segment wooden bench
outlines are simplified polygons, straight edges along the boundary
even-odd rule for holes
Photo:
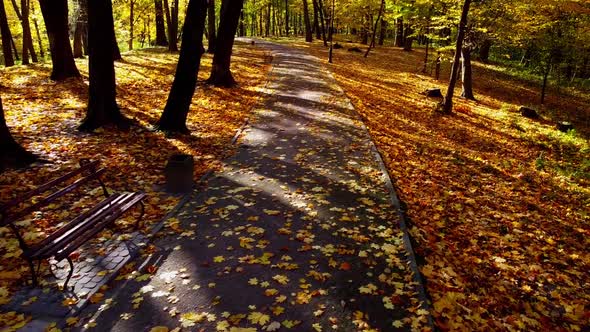
[[[105,171],[104,167],[99,169],[99,161],[82,160],[79,168],[62,176],[44,184],[0,206],[0,226],[6,226],[10,228],[17,238],[24,257],[28,262],[31,272],[33,287],[38,284],[37,278],[40,268],[41,261],[53,257],[58,262],[64,259],[68,261],[70,269],[63,289],[67,291],[67,285],[73,274],[74,266],[70,255],[81,246],[107,227],[112,226],[119,217],[138,204],[141,210],[134,227],[138,229],[144,213],[144,206],[142,201],[147,195],[141,192],[119,193],[109,193],[101,178]],[[30,245],[25,242],[17,224],[19,220],[33,212],[45,207],[59,198],[67,194],[73,193],[82,186],[94,181],[100,186],[105,197],[103,200],[90,209],[69,221],[40,242]],[[33,262],[38,261],[36,270]],[[46,195],[35,200],[34,197]]]

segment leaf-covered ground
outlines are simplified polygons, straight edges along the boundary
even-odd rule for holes
[[[10,170],[0,174],[0,201],[5,201],[76,167],[81,158],[100,160],[107,169],[105,180],[107,186],[117,191],[128,190],[148,192],[145,220],[147,225],[159,221],[164,214],[177,204],[178,198],[163,194],[164,173],[163,169],[170,154],[187,153],[195,157],[195,180],[210,169],[216,169],[229,151],[231,138],[243,123],[257,102],[269,68],[268,54],[261,47],[237,43],[231,68],[240,86],[232,89],[220,89],[199,85],[195,94],[188,121],[189,136],[169,136],[151,130],[151,125],[157,121],[165,104],[173,77],[178,55],[166,52],[162,49],[149,49],[123,54],[123,61],[115,62],[117,81],[117,99],[123,113],[138,123],[128,131],[120,131],[114,128],[101,129],[92,134],[80,133],[76,129],[85,114],[88,78],[87,60],[77,60],[78,67],[84,76],[84,80],[71,80],[64,83],[56,83],[49,80],[50,64],[12,67],[1,69],[2,80],[1,91],[8,125],[15,138],[26,148],[48,162],[23,170]],[[19,278],[28,278],[29,271],[22,259],[16,238],[5,228],[0,228],[0,305],[7,302]],[[25,238],[32,243],[46,236],[59,221],[67,221],[87,205],[98,201],[88,198],[73,207],[58,207],[38,218],[23,221]],[[199,80],[207,79],[210,69],[212,56],[206,55],[203,60]],[[0,316],[0,327],[15,318]],[[108,231],[102,238],[108,238]]]
[[[334,64],[329,67],[362,116],[382,154],[414,226],[411,232],[417,244],[417,251],[424,259],[421,270],[427,281],[427,290],[432,299],[436,323],[443,330],[587,330],[590,325],[590,251],[590,149],[588,141],[590,134],[590,98],[574,94],[557,95],[552,90],[546,107],[541,109],[542,120],[535,121],[520,117],[518,105],[534,105],[539,98],[537,85],[512,79],[496,66],[475,64],[474,70],[476,102],[461,100],[457,95],[454,115],[443,116],[433,113],[435,102],[420,94],[427,88],[439,87],[445,92],[449,65],[445,63],[441,82],[420,73],[423,51],[406,52],[390,47],[374,49],[366,60],[358,53],[346,52],[346,48],[335,51]],[[568,120],[574,123],[577,132],[561,133],[555,129],[555,120]],[[313,46],[298,44],[326,60],[328,51],[316,42]]]

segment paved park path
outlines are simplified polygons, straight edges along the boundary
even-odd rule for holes
[[[263,100],[238,143],[237,153],[226,161],[223,170],[210,176],[206,187],[195,191],[188,202],[169,223],[178,232],[153,243],[160,249],[133,279],[106,294],[107,302],[87,308],[83,316],[91,313],[93,329],[123,331],[148,331],[154,326],[181,327],[187,331],[372,331],[419,330],[428,326],[429,316],[421,298],[421,286],[416,282],[411,257],[408,253],[397,210],[391,199],[390,187],[367,131],[347,98],[319,59],[299,50],[266,42],[256,42],[273,53],[273,67]]]

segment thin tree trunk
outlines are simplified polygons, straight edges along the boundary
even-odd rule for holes
[[[175,132],[188,133],[189,131],[186,125],[186,121],[192,99],[196,86],[197,77],[203,52],[203,37],[207,12],[207,0],[190,0],[188,4],[182,35],[181,49],[175,76],[167,102],[161,117],[157,124],[157,128],[161,130]]]
[[[285,0],[285,32],[287,37],[288,37],[290,32],[289,29],[289,11],[288,0]]]
[[[3,151],[0,155],[0,174],[5,168],[16,167],[18,168],[26,166],[34,162],[37,158],[34,155],[27,151],[15,141],[10,132],[6,122],[1,97],[0,100],[0,151]]]
[[[552,59],[551,55],[547,61],[547,62],[543,75],[543,79],[541,95],[541,104],[544,104],[546,95],[548,76],[551,70],[552,63]]]
[[[367,57],[371,49],[371,48],[375,46],[375,42],[377,29],[378,23],[379,23],[385,7],[385,0],[381,0],[381,4],[377,18],[374,23],[374,25],[371,42],[365,54],[364,55],[365,59]]]
[[[129,16],[129,37],[128,46],[129,50],[133,50],[134,30],[134,4],[135,4],[134,0],[130,0],[129,3],[129,11],[130,9]]]
[[[320,15],[319,19],[321,24],[322,40],[323,39],[324,46],[328,46],[327,42],[326,31],[325,22],[326,24],[324,17],[323,0],[316,0],[318,1],[319,17]]]
[[[233,77],[230,70],[231,57],[234,40],[243,4],[243,0],[223,0],[222,3],[220,16],[221,18],[218,34],[218,41],[213,59],[211,74],[207,81],[210,84],[220,87],[233,87],[236,83]]]
[[[309,16],[308,4],[307,0],[303,0],[303,10],[305,29],[305,38],[306,42],[312,42],[313,38],[312,29]]]
[[[333,63],[333,31],[335,11],[335,0],[332,0],[332,8],[330,16],[329,33],[330,48],[329,51],[329,63]]]
[[[29,54],[30,54],[32,62],[36,62],[38,61],[33,45],[32,37],[30,28],[29,15],[29,5],[27,0],[21,0],[21,5],[20,12],[15,0],[11,0],[15,11],[21,22],[22,29],[23,33],[23,41],[22,45],[23,49],[22,54],[22,64],[29,64]]]
[[[395,45],[398,47],[403,47],[405,43],[404,42],[404,26],[403,19],[404,18],[400,17],[397,19],[396,32]]]
[[[52,68],[51,79],[59,81],[71,77],[80,77],[80,73],[76,67],[69,39],[68,26],[68,13],[67,0],[39,0],[42,14],[44,18],[45,23],[50,45],[50,50],[53,67]]]
[[[171,9],[171,19],[170,34],[169,32],[170,37],[168,41],[169,43],[169,51],[178,51],[178,35],[179,17],[178,13],[179,9],[179,0],[173,0],[172,3],[173,5]]]
[[[428,37],[425,37],[426,40],[425,41],[426,44],[425,53],[423,65],[422,73],[426,74],[427,73],[428,61],[429,55],[429,51],[430,41]],[[428,30],[427,28],[427,32],[428,34]]]
[[[15,44],[13,36],[11,34],[11,44],[14,54],[14,58],[15,56],[16,61],[20,61],[19,54],[18,56],[18,51]]]
[[[387,21],[386,21],[382,18],[381,17],[380,32],[378,44],[379,45],[381,46],[384,45],[384,41],[386,37],[387,31]]]
[[[89,94],[87,114],[78,129],[82,131],[91,131],[108,124],[115,124],[121,127],[127,127],[130,121],[122,115],[116,102],[116,86],[113,53],[113,45],[114,25],[111,0],[88,0],[88,9],[89,47]]]
[[[461,53],[467,22],[468,13],[471,1],[472,0],[464,0],[461,17],[459,25],[459,29],[457,38],[454,58],[451,73],[449,84],[444,101],[442,109],[442,112],[449,115],[452,111],[453,102],[452,101],[454,90],[457,79],[457,72],[459,68],[459,64]]]
[[[313,30],[315,31],[316,39],[321,39],[320,20],[319,15],[319,11],[318,0],[312,0],[312,4],[314,13],[313,26]]]
[[[481,62],[486,63],[488,62],[489,58],[490,50],[492,45],[492,41],[491,40],[486,38],[482,43],[478,53],[478,58]]]
[[[6,10],[5,11],[4,1],[1,1],[0,6],[0,30],[2,41],[2,47],[4,60],[4,64],[6,67],[13,66],[14,62],[11,45],[12,40],[12,36],[9,27],[7,19]]]
[[[238,32],[240,37],[244,37],[245,36],[244,21],[244,11],[242,10],[240,14],[239,28]]]
[[[208,46],[207,53],[214,54],[216,46],[216,30],[215,7],[215,0],[210,0],[208,4],[208,22],[207,26],[208,36]]]
[[[473,92],[472,70],[471,61],[471,47],[463,47],[462,50],[462,90],[461,97],[471,100],[475,100]]]
[[[410,24],[407,24],[406,27],[404,34],[404,51],[412,51],[412,46],[414,38],[410,36],[413,32],[413,30]]]
[[[266,14],[267,14],[266,18],[265,33],[265,37],[268,37],[270,34],[271,16],[271,4],[269,3],[267,7],[267,10]]]
[[[29,8],[30,12],[33,16],[33,22],[39,47],[39,54],[41,58],[44,58],[45,54],[41,36],[40,31],[38,24],[37,18],[34,16],[35,12],[35,7],[29,1]]]
[[[163,11],[162,0],[154,0],[155,10],[156,32],[156,46],[168,46],[168,42],[166,36],[164,24],[164,15]],[[88,0],[91,1],[93,0]]]

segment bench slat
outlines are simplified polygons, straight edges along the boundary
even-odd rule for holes
[[[13,215],[9,215],[7,218],[2,220],[2,226],[12,222],[16,221],[25,216],[33,212],[38,210],[58,198],[76,189],[85,183],[91,180],[96,179],[106,171],[103,167],[102,169],[97,170],[90,175],[84,177],[77,180],[69,185],[54,193],[46,197],[26,208],[20,211]]]
[[[46,247],[51,245],[51,243],[83,221],[91,218],[98,213],[101,213],[101,211],[106,205],[111,203],[121,195],[119,194],[113,194],[102,201],[94,207],[78,216],[51,234],[46,238],[32,247],[30,251],[25,253],[30,256],[34,256],[38,255],[41,250]]]
[[[99,164],[99,160],[93,161],[83,165],[79,168],[56,179],[50,181],[40,186],[9,201],[5,203],[0,206],[0,212],[5,213],[9,209],[22,203],[28,199],[43,193],[48,190],[65,181],[66,181],[83,172],[90,169],[95,169]]]
[[[55,259],[59,261],[67,257],[91,238],[101,231],[109,224],[113,222],[128,210],[146,197],[146,193],[131,193],[125,203],[123,203],[115,208],[110,210],[111,214],[97,223],[85,233],[78,236],[55,255]]]
[[[35,252],[30,255],[34,259],[41,259],[50,257],[63,248],[67,246],[67,242],[78,237],[79,235],[84,233],[88,229],[92,227],[107,216],[110,210],[116,208],[128,198],[129,194],[119,194],[114,199],[92,213],[84,214],[77,223],[72,225],[71,227],[52,239],[50,242],[45,244],[45,246],[41,247]]]

